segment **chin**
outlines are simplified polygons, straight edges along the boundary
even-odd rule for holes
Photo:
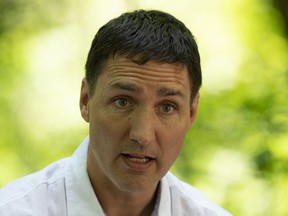
[[[149,181],[150,182],[144,181],[145,180],[140,181],[136,179],[138,177],[132,177],[127,181],[122,181],[117,183],[116,186],[120,191],[130,193],[143,193],[148,192],[157,188],[158,182],[157,183],[153,183]]]

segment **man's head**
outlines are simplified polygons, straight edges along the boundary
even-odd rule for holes
[[[93,42],[86,65],[86,77],[82,83],[80,102],[81,114],[85,121],[89,122],[89,133],[90,139],[88,155],[88,173],[96,193],[109,193],[147,194],[153,194],[160,180],[168,171],[178,156],[182,147],[185,136],[195,119],[198,105],[198,90],[201,84],[201,77],[200,62],[196,44],[189,30],[179,21],[168,14],[156,11],[139,11],[131,13],[127,13],[111,21],[99,30]]]
[[[187,29],[183,23],[171,15],[163,12],[153,10],[149,11],[140,10],[134,12],[126,13],[117,18],[113,19],[101,28],[100,28],[93,41],[86,63],[86,78],[88,82],[90,91],[90,95],[93,95],[97,79],[108,59],[116,55],[120,55],[133,60],[140,65],[152,60],[165,63],[178,63],[187,67],[189,75],[191,87],[191,100],[195,97],[201,85],[202,80],[200,62],[200,58],[197,45],[191,32]]]

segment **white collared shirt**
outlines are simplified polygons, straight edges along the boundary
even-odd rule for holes
[[[89,179],[87,171],[87,155],[89,140],[88,136],[74,153],[71,157],[63,159],[53,163],[42,170],[14,181],[0,189],[0,216],[105,216],[105,215],[96,197]],[[232,215],[208,199],[200,192],[193,187],[179,180],[169,172],[160,182],[160,188],[158,196],[159,201],[154,210],[155,215],[163,216],[230,216]]]

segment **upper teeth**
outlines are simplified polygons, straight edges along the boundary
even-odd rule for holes
[[[141,163],[145,163],[149,161],[149,158],[145,157],[137,157],[130,155],[129,154],[128,159],[131,161]]]

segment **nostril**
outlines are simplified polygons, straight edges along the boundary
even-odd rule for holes
[[[135,143],[135,144],[143,146],[144,145],[148,142],[147,141],[146,139],[143,139],[143,137],[131,137],[131,138]]]

